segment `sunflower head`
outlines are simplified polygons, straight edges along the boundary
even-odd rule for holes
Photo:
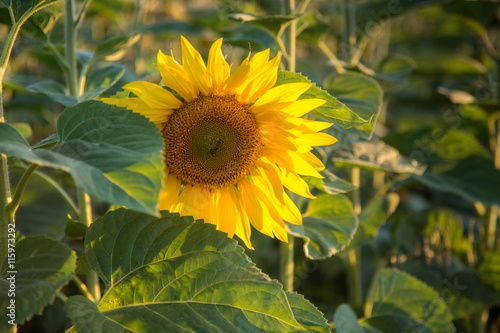
[[[301,214],[283,188],[306,197],[314,198],[300,175],[322,177],[319,173],[324,167],[322,163],[311,151],[313,146],[330,145],[337,139],[320,131],[327,128],[332,124],[300,118],[326,101],[319,99],[298,99],[309,87],[310,83],[290,83],[273,87],[276,82],[280,56],[270,59],[270,50],[265,50],[247,58],[230,73],[230,67],[221,51],[222,39],[217,40],[211,47],[206,65],[201,56],[185,38],[181,36],[182,64],[159,51],[157,61],[163,84],[178,94],[179,98],[163,87],[152,83],[141,81],[129,83],[123,87],[138,96],[127,98],[104,98],[104,102],[128,108],[147,117],[158,125],[164,139],[165,176],[159,202],[159,208],[202,219],[215,225],[231,237],[235,234],[251,249],[250,225],[267,235],[287,242],[287,233],[284,221],[294,224],[302,224]]]

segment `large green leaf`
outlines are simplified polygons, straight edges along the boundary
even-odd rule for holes
[[[371,308],[370,316],[362,321],[363,325],[385,332],[432,333],[436,332],[445,333],[455,331],[451,323],[451,315],[445,304],[434,290],[422,282],[411,276],[391,269],[383,269],[377,275],[374,280],[372,289],[368,296],[367,302]]]
[[[84,94],[80,97],[80,101],[82,101],[96,98],[97,97],[108,89],[118,81],[123,75],[125,71],[124,66],[117,65],[113,65],[98,70],[91,74],[88,78],[85,85],[85,90]]]
[[[315,332],[328,333],[330,332],[329,328],[330,326],[325,319],[322,314],[317,308],[308,301],[301,295],[294,292],[287,292],[286,294],[294,315],[297,320],[303,327],[307,329],[307,332]]]
[[[362,114],[358,114],[356,110],[352,110],[327,92],[313,84],[299,99],[310,98],[316,98],[326,100],[325,104],[315,109],[314,114],[333,122],[343,128],[349,128],[355,126],[359,126],[368,123],[370,117],[364,119]],[[276,86],[288,83],[301,82],[312,82],[307,78],[298,73],[286,72],[279,72]]]
[[[355,188],[355,186],[332,173],[326,169],[322,171],[321,170],[320,174],[325,177],[322,179],[314,177],[307,176],[303,176],[304,180],[318,189],[324,192],[331,194],[336,194],[345,193],[349,192]]]
[[[26,87],[27,90],[34,93],[39,93],[45,95],[49,97],[53,100],[65,106],[72,106],[78,103],[77,98],[66,94],[64,86],[58,82],[47,80],[48,81],[43,81],[31,84]]]
[[[15,246],[15,260],[5,264],[0,273],[0,293],[2,297],[0,301],[0,314],[2,318],[0,322],[0,332],[9,327],[5,318],[10,320],[14,318],[7,317],[8,311],[7,307],[10,303],[10,299],[15,299],[15,322],[22,323],[33,315],[41,312],[44,306],[52,302],[56,291],[68,282],[71,277],[76,266],[76,255],[70,248],[44,236],[38,235],[36,236],[29,236],[19,241]],[[7,297],[11,289],[15,292],[15,297]],[[11,288],[11,281],[16,286]]]
[[[500,252],[496,251],[487,251],[484,255],[479,264],[477,270],[479,277],[484,281],[495,288],[495,289],[500,291]]]
[[[478,156],[470,156],[458,162],[454,168],[448,171],[441,173],[435,173],[427,171],[421,176],[413,176],[418,180],[428,186],[437,190],[452,193],[472,202],[479,201],[486,205],[500,205],[500,193],[498,189],[500,188],[500,170],[496,169],[492,160]]]
[[[367,169],[398,173],[407,173],[419,175],[423,175],[424,168],[413,161],[410,161],[404,157],[394,148],[380,141],[360,141],[355,143],[347,149],[334,150],[332,159],[335,163],[336,167],[359,167]]]
[[[106,290],[98,306],[99,311],[108,319],[134,332],[149,332],[157,330],[176,332],[185,331],[208,332],[277,332],[303,329],[299,323],[309,320],[308,325],[323,326],[319,312],[312,310],[309,303],[292,295],[289,301],[280,284],[271,280],[257,269],[234,240],[228,238],[226,234],[215,230],[215,226],[198,221],[192,223],[192,218],[166,212],[160,219],[123,209],[117,209],[96,220],[88,230],[85,239],[86,255],[91,266],[105,282]],[[78,329],[82,324],[75,320]],[[69,313],[72,319],[77,315]],[[307,314],[300,311],[312,312]]]
[[[356,218],[350,201],[344,195],[332,195],[324,194],[311,201],[304,216],[302,225],[294,225],[286,224],[290,233],[298,237],[305,238],[304,250],[307,257],[313,259],[324,259],[330,257],[347,246],[353,235],[357,227],[358,222]]]
[[[374,125],[382,106],[382,102],[383,92],[379,84],[373,79],[363,74],[354,72],[348,72],[341,74],[333,74],[325,79],[324,86],[327,91],[363,119],[369,122],[356,128],[362,137],[367,139],[371,138],[374,129]]]
[[[151,214],[157,214],[158,195],[161,188],[162,170],[162,155],[163,143],[157,127],[142,116],[126,109],[95,101],[88,101],[66,109],[59,118],[57,128],[59,144],[47,150],[41,149],[31,150],[28,144],[12,126],[0,122],[0,151],[11,157],[17,157],[39,165],[63,169],[70,173],[78,187],[97,199],[105,202],[123,205],[133,209]]]

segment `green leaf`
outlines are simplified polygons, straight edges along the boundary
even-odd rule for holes
[[[485,253],[477,267],[477,272],[481,280],[494,287],[495,289],[500,291],[500,252],[496,251],[489,251]]]
[[[94,99],[107,90],[117,82],[124,75],[125,69],[120,65],[113,65],[98,70],[91,74],[88,78],[85,85],[85,90],[84,94],[80,97],[80,101]]]
[[[31,147],[32,149],[47,148],[53,147],[58,142],[58,138],[57,133],[55,133],[43,139],[39,142]]]
[[[301,295],[294,292],[286,292],[287,298],[292,310],[294,315],[300,325],[307,329],[307,332],[317,332],[328,333],[330,332],[329,328],[330,326],[323,316],[321,312]],[[300,330],[295,332],[302,331]]]
[[[31,126],[27,123],[23,123],[19,122],[21,123],[12,123],[12,126],[17,129],[17,130],[22,136],[25,140],[27,140],[32,136],[33,132]]]
[[[454,168],[448,171],[441,173],[435,173],[427,171],[421,176],[413,176],[419,181],[428,186],[437,190],[455,194],[471,202],[479,201],[486,205],[500,205],[500,193],[498,190],[500,187],[500,170],[496,169],[492,160],[478,156],[470,156],[458,162]]]
[[[376,73],[375,78],[382,79],[395,82],[404,80],[410,72],[411,72],[417,67],[416,62],[412,59],[406,56],[390,56],[380,61],[373,69]]]
[[[292,21],[300,17],[302,15],[282,15],[260,16],[256,16],[251,14],[241,13],[234,13],[229,15],[229,18],[240,22],[250,24],[255,26],[268,32],[274,37],[276,37],[281,29]]]
[[[157,205],[162,176],[162,157],[163,141],[157,127],[142,116],[126,109],[110,105],[97,101],[87,101],[66,109],[60,116],[57,125],[59,144],[49,149],[32,150],[19,133],[11,125],[0,123],[0,151],[11,157],[17,157],[39,165],[58,168],[70,173],[78,187],[97,199],[105,202],[118,204],[150,214],[157,214]]]
[[[90,62],[95,63],[102,60],[109,61],[116,61],[121,59],[125,54],[127,48],[138,42],[141,37],[141,34],[135,34],[130,36],[122,36],[109,39],[98,45]]]
[[[260,272],[243,252],[242,248],[224,233],[215,230],[215,226],[167,212],[160,219],[123,209],[109,212],[95,221],[88,230],[85,239],[86,255],[91,266],[105,282],[106,290],[98,306],[100,312],[109,319],[134,332],[155,331],[189,331],[254,332],[302,330],[295,317],[280,284]],[[294,302],[295,307],[307,308],[304,302]]]
[[[426,332],[431,333],[436,332],[445,333],[455,331],[451,323],[452,318],[450,313],[445,304],[434,290],[422,282],[411,276],[404,273],[389,269],[383,269],[378,273],[374,279],[373,286],[367,301],[371,306],[370,316],[362,321],[361,323],[371,328],[377,329],[383,332],[396,332],[419,333]]]
[[[324,86],[327,91],[363,119],[369,122],[357,128],[362,137],[368,139],[372,136],[375,122],[381,109],[382,103],[383,92],[379,84],[373,79],[360,73],[352,72],[347,72],[342,74],[333,74],[325,79]]]
[[[465,256],[467,252],[472,250],[472,245],[468,239],[464,235],[463,225],[459,215],[457,215],[454,211],[446,209],[441,209],[437,210],[429,211],[427,223],[425,230],[426,235],[430,238],[436,238],[436,235],[439,235],[439,239],[433,242],[434,246],[440,245],[444,253],[451,249],[458,256]]]
[[[0,314],[3,319],[0,322],[0,331],[10,327],[5,319],[8,313],[7,308],[10,303],[10,299],[15,299],[15,323],[22,323],[33,315],[41,312],[43,308],[53,300],[55,292],[69,281],[76,266],[76,255],[70,248],[44,236],[38,235],[24,238],[15,244],[15,261],[12,266],[5,264],[0,274],[0,292],[2,296],[0,300]],[[7,297],[11,284],[11,277],[15,277],[15,298]]]
[[[321,179],[314,177],[307,176],[303,176],[304,180],[318,189],[324,192],[335,195],[335,194],[348,193],[356,187],[354,185],[338,177],[334,174],[325,169],[319,173],[326,178]]]
[[[346,304],[341,304],[335,312],[333,322],[334,320],[336,332],[363,333],[366,331],[364,329],[358,322],[357,316],[350,306]]]
[[[302,225],[295,225],[287,224],[287,228],[292,235],[299,237],[304,238],[304,252],[307,257],[313,259],[323,259],[328,258],[345,248],[352,238],[357,226],[358,222],[356,218],[350,201],[344,195],[332,195],[324,194],[311,201],[304,216]]]
[[[312,113],[335,123],[343,128],[348,128],[365,124],[370,120],[362,118],[362,115],[357,114],[355,110],[352,110],[325,91],[313,84],[299,99],[312,98],[324,99],[326,103],[316,109]],[[286,72],[278,72],[278,78],[276,86],[289,83],[302,82],[310,83],[312,81],[298,73]]]
[[[78,332],[83,333],[122,333],[135,332],[125,328],[118,323],[111,320],[101,313],[99,311],[96,304],[83,296],[78,295],[76,296],[71,296],[67,301],[64,307],[66,313],[78,329]]]
[[[67,236],[74,237],[84,237],[87,229],[86,225],[80,222],[74,220],[68,217],[68,221],[65,228],[65,233]]]
[[[48,81],[43,81],[31,84],[26,87],[27,90],[34,93],[40,93],[47,96],[53,100],[65,106],[72,106],[78,103],[78,99],[72,96],[66,95],[65,88],[62,84],[54,81],[46,80]]]
[[[334,157],[331,158],[335,163],[336,167],[345,167],[349,168],[353,167],[357,167],[374,170],[397,173],[407,173],[419,175],[422,175],[424,171],[424,167],[416,165],[416,163],[408,161],[405,157],[401,156],[399,152],[394,148],[380,141],[359,141],[361,142],[356,142],[347,150],[341,149],[334,151]]]
[[[470,133],[455,129],[444,131],[440,129],[428,129],[419,132],[413,137],[409,139],[411,143],[408,150],[411,151],[410,156],[418,160],[419,164],[428,164],[431,171],[437,172],[441,172],[452,169],[457,163],[466,158],[472,156],[477,156],[485,158],[489,157],[482,144]]]

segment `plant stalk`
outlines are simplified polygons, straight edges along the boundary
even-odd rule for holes
[[[293,235],[288,235],[288,243],[281,243],[281,263],[280,278],[285,291],[293,291],[294,281],[294,245],[295,243]],[[296,22],[294,19],[287,28],[286,33],[286,44],[288,52],[288,69],[290,72],[294,72],[296,68]],[[295,13],[295,0],[285,0],[285,3],[284,7],[286,16]]]
[[[347,274],[349,290],[349,303],[358,315],[362,315],[362,292],[361,269],[361,258],[359,249],[352,248],[348,251],[347,258]],[[360,182],[360,170],[357,166],[351,169],[351,182],[355,187],[351,193],[353,206],[353,212],[358,217],[361,212],[360,189],[359,190]]]
[[[76,31],[77,25],[75,19],[75,0],[65,0],[65,35],[66,51],[65,55],[69,70],[68,73],[68,87],[71,95],[78,98],[81,92],[81,90],[78,84],[78,75],[76,63]],[[91,201],[89,195],[81,190],[79,190],[79,202],[80,222],[88,226],[90,226],[92,222],[92,212]],[[99,279],[96,272],[90,271],[86,276],[86,281],[87,287],[95,302],[98,302],[101,296],[99,283]],[[79,16],[80,19],[83,14],[82,12]]]
[[[5,207],[7,213],[10,221],[14,221],[14,216],[19,206],[26,186],[31,176],[35,171],[38,165],[33,164],[28,167],[20,180],[13,197],[11,202]]]

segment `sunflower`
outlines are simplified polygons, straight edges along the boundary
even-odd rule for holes
[[[206,66],[200,53],[181,35],[182,65],[160,51],[157,56],[157,64],[164,85],[176,93],[172,93],[163,87],[149,82],[140,81],[126,84],[123,88],[138,96],[127,98],[104,98],[103,102],[128,108],[147,117],[159,127],[164,140],[164,178],[159,200],[159,209],[191,216],[213,224],[231,237],[235,234],[251,249],[250,225],[266,235],[287,242],[287,233],[284,220],[292,224],[302,224],[300,212],[283,188],[305,197],[313,198],[306,183],[299,175],[323,178],[318,172],[324,169],[324,165],[311,151],[313,146],[331,145],[337,141],[334,137],[320,131],[330,127],[330,123],[300,118],[326,102],[320,99],[298,99],[311,87],[310,83],[291,83],[275,86],[280,59],[279,55],[271,59],[269,49],[248,57],[232,71],[221,50],[222,39],[215,41],[210,49]]]

